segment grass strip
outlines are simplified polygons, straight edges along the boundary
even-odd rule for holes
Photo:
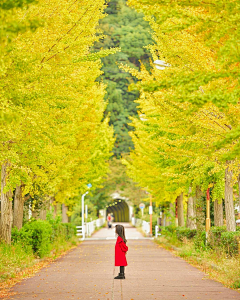
[[[16,243],[12,245],[0,244],[0,299],[6,299],[13,295],[13,292],[10,291],[11,287],[22,280],[26,278],[31,277],[44,267],[56,259],[66,254],[71,250],[77,247],[78,244],[80,243],[78,237],[73,237],[66,241],[63,237],[59,237],[53,242],[52,247],[50,254],[45,257],[41,259],[35,257],[31,249],[29,248],[23,247],[20,243]]]
[[[158,244],[165,249],[171,251],[177,256],[182,258],[192,265],[200,269],[207,275],[212,279],[221,282],[225,287],[231,288],[240,292],[240,259],[239,255],[231,256],[225,253],[220,250],[214,250],[210,249],[202,250],[196,249],[193,242],[185,238],[182,243],[174,237],[166,236],[161,236],[154,240]]]

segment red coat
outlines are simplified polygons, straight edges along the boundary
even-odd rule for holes
[[[128,250],[128,248],[121,237],[118,236],[115,247],[115,266],[127,266],[126,253]]]

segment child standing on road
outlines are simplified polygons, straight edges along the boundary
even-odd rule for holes
[[[126,252],[128,251],[128,247],[126,245],[127,239],[126,241],[125,234],[125,230],[123,226],[121,225],[116,225],[115,230],[116,234],[118,235],[115,247],[115,266],[120,266],[120,273],[113,279],[125,279],[124,268],[126,265],[127,267]]]

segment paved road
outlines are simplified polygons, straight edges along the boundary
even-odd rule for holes
[[[94,234],[92,236],[89,240],[98,239],[98,240],[102,239],[106,240],[107,239],[112,240],[110,239],[116,240],[115,230],[115,226],[116,224],[120,224],[124,226],[125,228],[125,233],[126,237],[128,240],[141,239],[145,239],[140,232],[135,229],[137,228],[132,227],[127,223],[113,223],[112,229],[104,228],[98,231]]]
[[[171,253],[161,248],[152,241],[148,239],[144,240],[138,232],[133,228],[128,227],[126,231],[128,239],[129,252],[127,255],[129,265],[126,269],[126,280],[113,280],[113,278],[118,272],[118,268],[114,268],[114,248],[115,240],[105,238],[114,238],[114,230],[103,229],[97,232],[92,240],[84,241],[80,246],[42,270],[33,277],[25,280],[15,286],[12,290],[18,293],[10,299],[27,300],[33,299],[40,300],[91,299],[96,300],[100,299],[113,300],[149,300],[153,299],[166,300],[177,300],[181,299],[196,300],[221,300],[240,299],[240,293],[223,287],[220,283],[207,279],[204,273],[193,267],[181,259],[173,256]],[[136,237],[140,239],[133,239]]]

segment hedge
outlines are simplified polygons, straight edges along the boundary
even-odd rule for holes
[[[197,233],[193,240],[195,248],[196,249],[201,250],[205,250],[206,248],[206,232],[204,231],[197,231]]]
[[[196,236],[197,232],[197,230],[196,229],[192,229],[180,227],[177,227],[176,232],[177,238],[181,241],[183,241],[184,237],[188,239],[192,239]]]
[[[13,243],[18,242],[22,243],[24,247],[31,247],[34,254],[35,254],[41,258],[45,256],[50,253],[53,242],[58,238],[62,238],[68,240],[77,233],[74,225],[70,224],[65,224],[56,222],[52,222],[40,220],[34,220],[27,223],[19,230],[16,227],[12,229],[12,239]]]
[[[193,240],[195,248],[198,249],[205,250],[207,247],[213,249],[217,249],[221,250],[230,255],[237,255],[240,250],[240,230],[238,226],[236,232],[227,232],[226,226],[218,227],[211,227],[208,237],[207,244],[206,246],[206,231],[197,231],[196,229],[192,230],[188,228],[171,226],[161,227],[161,231],[163,235],[171,236],[175,235],[179,241],[183,242],[184,238],[191,240]]]
[[[208,243],[209,245],[212,249],[220,247],[222,243],[221,237],[223,232],[226,232],[226,226],[216,227],[218,226],[214,226],[210,228],[208,239]]]
[[[176,231],[177,227],[173,225],[169,225],[171,226],[161,226],[161,233],[164,235],[172,235],[176,233]]]
[[[212,227],[209,232],[209,237],[208,241],[209,245],[212,249],[218,248],[231,255],[235,255],[238,254],[239,248],[240,237],[240,233],[238,229],[236,232],[227,232],[226,228],[227,227],[224,226],[220,227]]]

